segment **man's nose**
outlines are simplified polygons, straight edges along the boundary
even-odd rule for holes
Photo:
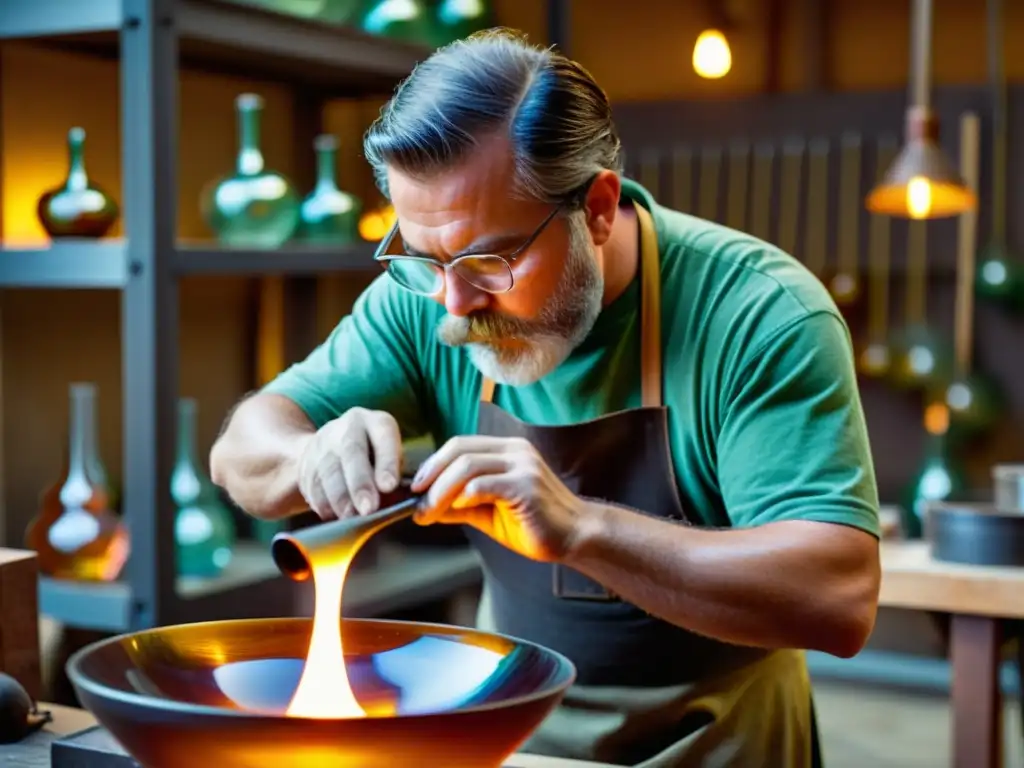
[[[452,270],[448,270],[445,275],[444,304],[450,314],[456,316],[466,316],[474,312],[485,308],[490,303],[490,294],[475,287]]]

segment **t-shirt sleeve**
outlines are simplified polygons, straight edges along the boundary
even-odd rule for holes
[[[850,341],[845,325],[834,313],[822,311],[793,320],[748,354],[726,398],[718,443],[718,474],[726,510],[734,526],[744,527],[785,520],[808,520],[846,524],[879,536],[877,489],[868,435],[858,389]]]
[[[423,415],[424,379],[418,359],[416,339],[418,316],[416,305],[401,295],[381,277],[374,281],[358,298],[350,315],[343,318],[327,339],[303,360],[291,366],[263,388],[263,392],[278,394],[293,400],[317,428],[354,407],[386,411],[395,417],[405,437],[422,435],[426,432]]]

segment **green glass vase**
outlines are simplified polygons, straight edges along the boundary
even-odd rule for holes
[[[930,502],[954,500],[969,488],[965,471],[952,446],[953,442],[948,434],[929,434],[922,463],[904,492],[902,507],[904,535],[908,538],[921,538],[927,506]]]
[[[43,228],[51,238],[99,238],[107,235],[119,217],[119,207],[110,195],[90,180],[86,170],[84,157],[86,133],[80,126],[69,129],[67,141],[69,162],[67,177],[61,185],[44,193],[37,202],[37,215]]]
[[[175,531],[178,573],[183,576],[212,577],[219,575],[231,561],[236,539],[234,519],[228,508],[221,501],[217,490],[197,461],[196,441],[196,401],[190,398],[182,398],[178,405],[177,456],[171,479],[171,493],[176,508]]]
[[[292,184],[284,175],[266,168],[260,145],[260,129],[264,100],[256,94],[241,94],[236,100],[239,130],[239,148],[234,175],[220,179],[209,185],[202,195],[201,207],[204,219],[221,244],[231,247],[265,249],[279,247],[293,236],[299,221],[299,199]]]
[[[376,0],[369,4],[362,17],[361,24],[362,29],[371,34],[418,45],[433,45],[437,30],[432,13],[424,0]]]
[[[488,0],[438,0],[435,18],[435,41],[437,46],[442,46],[493,26],[493,17]]]
[[[336,178],[337,138],[331,135],[323,135],[316,138],[314,145],[317,159],[317,181],[313,190],[300,205],[300,237],[307,242],[338,244],[349,244],[358,240],[358,224],[362,206],[359,198],[338,188]]]

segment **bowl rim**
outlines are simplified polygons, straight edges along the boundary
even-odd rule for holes
[[[502,633],[433,622],[421,622],[390,619],[356,618],[342,617],[346,623],[410,626],[431,630],[439,630],[441,634],[454,634],[463,631],[500,638],[520,646],[528,646],[550,656],[568,673],[563,682],[545,689],[500,701],[460,709],[383,717],[362,716],[322,718],[281,714],[189,703],[170,698],[159,698],[121,690],[98,682],[86,676],[80,668],[85,658],[100,649],[128,639],[179,627],[221,626],[235,624],[266,624],[282,622],[311,623],[311,617],[266,617],[253,619],[230,619],[170,625],[123,633],[89,644],[70,655],[64,667],[70,681],[75,688],[94,696],[106,698],[121,704],[130,704],[153,710],[217,717],[322,723],[370,720],[409,720],[434,718],[504,709],[529,703],[563,693],[576,682],[577,674],[575,664],[564,654],[536,643]]]

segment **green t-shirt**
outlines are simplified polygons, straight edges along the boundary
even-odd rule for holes
[[[649,209],[656,225],[661,260],[664,390],[676,476],[683,505],[710,526],[749,526],[793,518],[842,523],[879,535],[877,491],[866,426],[859,397],[848,328],[823,285],[797,261],[774,246],[734,230],[661,207],[638,184],[623,179],[623,195]],[[439,444],[453,435],[475,433],[481,377],[464,352],[438,343],[434,329],[445,311],[436,301],[407,292],[382,274],[358,299],[352,311],[307,359],[290,367],[264,389],[293,399],[318,427],[356,405],[393,414],[407,436],[431,434]],[[590,335],[560,367],[533,385],[496,387],[495,403],[525,422],[552,425],[574,423],[640,404],[639,277],[599,317]]]

